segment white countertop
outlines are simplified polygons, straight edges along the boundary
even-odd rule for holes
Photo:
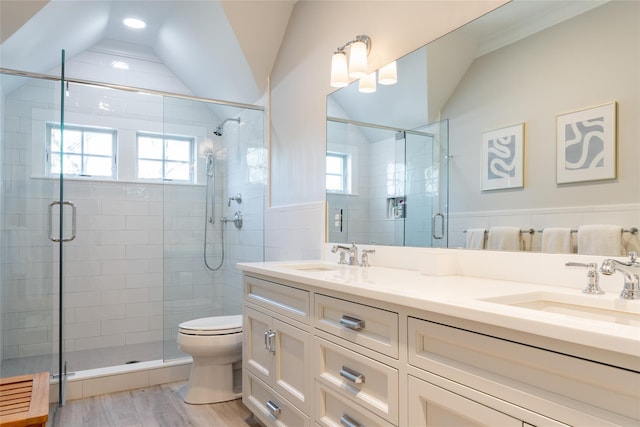
[[[365,267],[340,265],[323,261],[266,262],[238,263],[237,267],[247,273],[254,273],[310,285],[322,289],[336,291],[399,305],[511,329],[640,358],[640,300],[621,300],[618,293],[608,292],[602,295],[584,295],[578,289],[513,281],[461,276],[433,276],[422,274],[418,271],[383,267]],[[482,301],[486,299],[533,292],[547,292],[572,296],[578,301],[583,298],[600,299],[604,303],[638,315],[638,323],[634,319],[631,325],[519,307],[494,302]],[[312,269],[299,269],[306,266]]]

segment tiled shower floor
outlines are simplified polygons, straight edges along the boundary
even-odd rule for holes
[[[157,360],[163,360],[163,342],[148,343],[79,351],[67,352],[65,356],[67,363],[67,373],[99,368],[120,365],[135,362]],[[56,353],[55,357],[48,355],[44,355],[2,360],[0,367],[0,377],[6,377],[44,371],[57,372],[58,357]],[[175,356],[177,350],[173,351],[172,346],[171,356]],[[168,347],[172,343],[166,343]]]

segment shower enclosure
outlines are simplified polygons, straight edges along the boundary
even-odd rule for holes
[[[57,375],[59,365],[66,365],[67,373],[152,360],[183,357],[176,345],[178,323],[196,318],[241,313],[242,278],[234,263],[263,260],[263,222],[267,177],[267,155],[263,132],[263,112],[261,107],[72,79],[62,85],[58,77],[0,69],[0,127],[0,377],[44,371]],[[220,218],[231,218],[240,210],[244,224],[240,229]],[[64,252],[50,237],[63,237]],[[205,221],[207,212],[216,212],[212,221]],[[212,264],[221,267],[211,271],[204,263]],[[231,200],[240,192],[241,202]]]

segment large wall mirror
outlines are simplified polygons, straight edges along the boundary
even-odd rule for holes
[[[378,85],[376,93],[359,93],[356,82],[327,96],[327,239],[331,242],[349,242],[436,247],[466,247],[467,231],[500,226],[520,227],[526,234],[520,249],[540,251],[541,231],[554,226],[576,229],[583,224],[614,224],[631,231],[640,224],[640,105],[640,3],[620,0],[604,1],[539,1],[515,0],[398,60],[398,83],[391,86]],[[559,121],[584,122],[589,113],[601,107],[614,114],[613,137],[605,141],[614,170],[613,175],[586,174],[576,178],[557,176],[560,143],[565,148],[571,136],[558,133]],[[509,169],[493,170],[487,140],[503,138],[516,141]],[[507,178],[489,186],[484,177],[494,172]],[[637,240],[637,234],[623,232],[625,240]]]

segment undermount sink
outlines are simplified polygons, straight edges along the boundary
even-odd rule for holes
[[[484,301],[552,313],[556,313],[570,316],[633,326],[640,326],[640,300],[630,301],[611,296],[603,296],[546,292],[532,292],[528,293],[481,299]]]
[[[339,267],[326,264],[318,263],[302,263],[298,264],[283,264],[278,267],[291,269],[299,271],[310,272],[335,271]]]

